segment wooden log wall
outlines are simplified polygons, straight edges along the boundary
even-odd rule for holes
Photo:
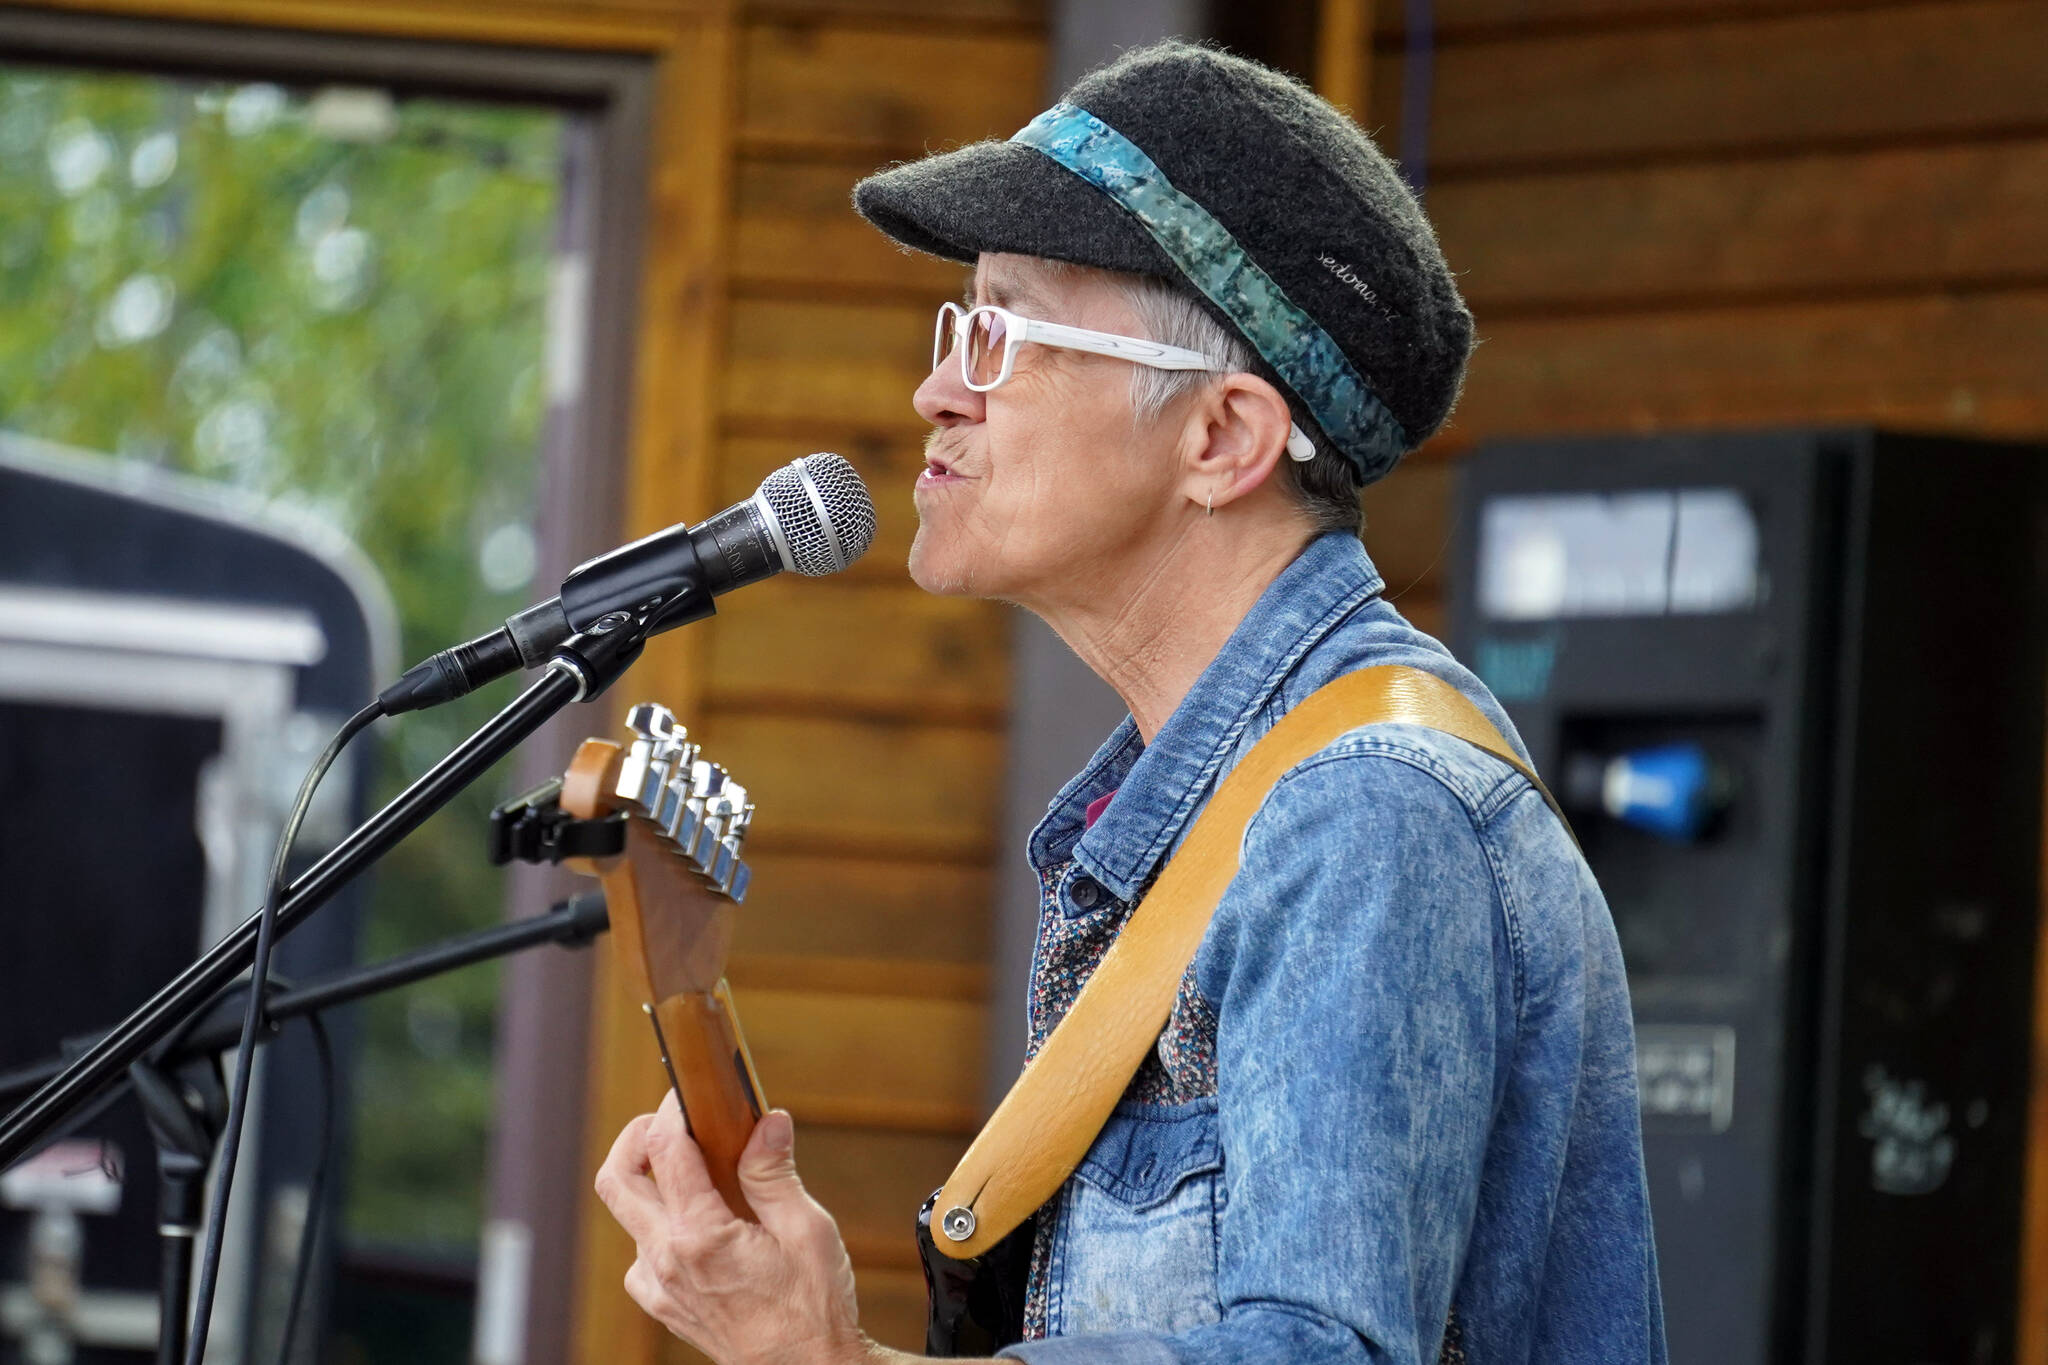
[[[1480,339],[1454,419],[1439,439],[1369,496],[1367,540],[1405,610],[1428,628],[1438,627],[1453,466],[1474,442],[1498,436],[1840,423],[2048,440],[2048,5],[2036,0],[1437,0],[1425,203],[1476,317]],[[2041,975],[2019,1360],[2048,1363],[2048,973]],[[1362,53],[1316,64],[1324,82],[1362,82],[1364,122],[1390,152],[1398,146],[1404,66],[1401,4],[1324,0],[1372,15]],[[1324,35],[1346,30],[1325,14]]]

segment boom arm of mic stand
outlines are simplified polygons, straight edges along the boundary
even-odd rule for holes
[[[637,657],[645,641],[645,624],[663,605],[655,601],[636,614],[614,613],[564,644],[544,673],[498,714],[294,882],[277,911],[277,933],[285,934],[568,704],[600,695]],[[9,1114],[0,1129],[0,1171],[26,1156],[45,1133],[124,1074],[127,1067],[207,1004],[252,963],[260,913],[245,921]]]
[[[265,1018],[279,1022],[332,1008],[479,962],[549,943],[581,948],[609,929],[608,912],[601,892],[586,892],[557,904],[548,912],[455,937],[444,942],[380,962],[340,972],[273,995],[265,1006]],[[173,1059],[222,1051],[236,1043],[242,1021],[237,1013],[224,1009],[175,1044]]]
[[[552,943],[571,948],[583,947],[608,929],[608,912],[601,892],[588,891],[558,903],[547,912],[464,934],[436,944],[375,963],[347,969],[273,994],[264,1007],[267,1020],[278,1022],[322,1011],[472,964]],[[227,1050],[236,1044],[242,1023],[239,989],[218,997],[207,1015],[173,1043],[164,1061],[170,1064]],[[28,1092],[62,1072],[65,1061],[53,1060],[0,1074],[0,1101]]]

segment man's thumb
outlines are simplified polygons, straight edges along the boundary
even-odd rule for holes
[[[793,1124],[788,1112],[778,1109],[770,1111],[759,1120],[737,1164],[739,1181],[750,1205],[765,1224],[773,1224],[776,1211],[794,1201],[806,1201],[793,1158]]]

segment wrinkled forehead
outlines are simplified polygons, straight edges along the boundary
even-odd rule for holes
[[[1033,307],[1044,308],[1061,302],[1060,277],[1079,273],[1075,268],[1029,256],[1013,254],[981,253],[968,284],[968,294],[971,302],[995,304],[1027,315]]]
[[[1095,268],[1021,254],[982,253],[967,286],[967,303],[995,304],[1028,317],[1073,324],[1099,326],[1127,322],[1130,315],[1126,302],[1115,286],[1116,276]]]

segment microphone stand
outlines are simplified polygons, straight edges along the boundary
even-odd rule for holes
[[[668,603],[656,598],[634,611],[611,613],[559,646],[544,672],[504,709],[292,883],[276,911],[276,933],[285,934],[571,702],[599,696],[639,656],[651,625]],[[252,963],[261,912],[245,921],[12,1111],[0,1126],[0,1171],[23,1159],[46,1134],[101,1093],[129,1067],[200,1012]]]
[[[161,1055],[139,1060],[129,1068],[127,1080],[141,1105],[157,1149],[159,1228],[163,1251],[159,1290],[160,1320],[157,1365],[181,1365],[188,1341],[184,1309],[190,1294],[193,1255],[201,1217],[202,1190],[225,1115],[226,1099],[216,1057],[239,1042],[243,1012],[238,992],[228,992],[184,1034],[169,1040]],[[592,890],[559,903],[546,913],[459,936],[371,965],[343,970],[300,987],[280,990],[269,998],[264,1013],[273,1034],[280,1022],[325,1010],[459,968],[550,942],[575,949],[585,946],[610,927],[603,893]],[[59,1059],[0,1075],[0,1100],[41,1085],[61,1072],[66,1063]]]

